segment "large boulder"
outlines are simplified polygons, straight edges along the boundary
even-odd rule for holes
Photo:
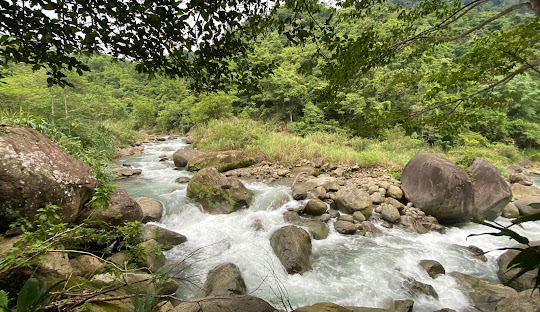
[[[474,216],[473,211],[474,196],[472,184],[466,172],[461,168],[440,155],[429,153],[419,153],[412,158],[407,164],[403,170],[401,177],[402,186],[401,187],[408,201],[413,203],[415,207],[436,218],[440,223],[449,224],[468,221]]]
[[[191,149],[179,149],[173,154],[172,158],[175,166],[178,167],[186,167],[189,161],[194,158],[203,154],[203,153],[197,150]]]
[[[143,224],[141,227],[141,240],[145,241],[153,239],[159,244],[161,245],[163,250],[169,250],[176,246],[181,244],[188,240],[184,235],[175,232],[156,225],[147,224]]]
[[[360,211],[368,220],[372,214],[373,208],[371,199],[369,193],[359,189],[354,186],[349,186],[342,188],[336,193],[336,197],[335,201],[338,209],[342,212],[348,214],[352,214],[356,211]]]
[[[538,312],[540,309],[540,291],[531,292],[530,290],[526,290],[520,292],[516,295],[505,298],[498,302],[496,307],[495,312],[506,312],[510,311],[515,312]]]
[[[520,251],[519,250],[509,249],[498,258],[498,264],[499,268],[497,274],[501,282],[505,284],[509,282],[521,269],[516,268],[509,270],[508,265]],[[535,280],[537,271],[533,270],[526,273],[507,285],[519,291],[521,291],[533,288],[535,284]],[[540,246],[540,241],[533,241],[528,243],[532,246]],[[512,248],[526,248],[527,246],[523,244],[518,244]]]
[[[206,297],[181,303],[176,307],[176,311],[189,312],[250,312],[273,312],[277,310],[267,302],[262,299],[249,295],[242,295],[240,296],[216,297]]]
[[[77,220],[81,222],[85,219],[89,219],[89,221],[99,223],[105,223],[112,226],[122,225],[125,222],[142,221],[143,217],[143,212],[139,204],[133,199],[132,199],[124,189],[117,189],[110,195],[109,206],[106,210],[101,207],[87,208],[81,212]]]
[[[501,284],[497,284],[485,281],[475,277],[457,272],[453,272],[449,274],[456,279],[459,287],[469,299],[471,303],[471,305],[480,311],[485,312],[489,312],[494,311],[499,301],[516,295],[517,291]]]
[[[223,172],[234,169],[248,167],[252,165],[256,162],[254,155],[245,151],[239,150],[232,150],[228,151],[208,152],[193,158],[188,161],[186,168],[191,171],[197,171],[202,169],[211,167],[216,168],[219,172]]]
[[[218,296],[239,295],[243,295],[247,294],[247,288],[245,282],[239,269],[234,263],[225,263],[220,265],[219,265],[208,272],[207,280],[204,285],[205,296]]]
[[[295,226],[290,225],[280,228],[271,235],[270,243],[274,252],[289,274],[302,273],[312,270],[312,248],[311,239],[308,233],[304,230]]]
[[[96,176],[87,164],[72,157],[64,150],[53,143],[43,135],[31,129],[0,126],[0,232],[5,232],[11,223],[21,217],[25,217],[32,220],[38,209],[42,208],[49,204],[57,205],[62,208],[58,212],[63,222],[70,222],[74,221],[82,206],[91,199],[97,183]]]
[[[540,213],[540,196],[532,196],[530,197],[524,198],[517,200],[513,202],[514,204],[518,209],[521,215],[525,216],[529,216],[535,214]]]
[[[134,200],[139,204],[143,212],[143,216],[142,223],[151,222],[156,222],[160,220],[162,216],[163,210],[163,204],[157,200],[153,198],[145,197],[136,197]]]
[[[499,172],[490,162],[483,158],[478,157],[469,168],[474,182],[473,186],[474,196],[474,211],[475,217],[481,220],[494,220],[497,216],[501,214],[504,208],[510,201],[512,197],[512,193],[510,187]]]
[[[253,193],[243,185],[241,181],[235,178],[229,178],[222,174],[215,168],[204,168],[195,174],[188,183],[186,196],[201,204],[204,211],[213,214],[228,214],[240,209],[249,207],[253,199]]]

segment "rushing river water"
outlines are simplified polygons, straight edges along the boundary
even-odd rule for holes
[[[428,259],[439,261],[445,268],[447,272],[458,271],[490,281],[497,281],[497,268],[496,259],[501,252],[494,251],[487,254],[488,262],[483,262],[455,245],[475,245],[486,251],[515,244],[505,238],[488,236],[468,237],[469,234],[489,232],[489,228],[471,223],[448,228],[446,234],[430,233],[422,235],[379,227],[385,234],[375,238],[359,236],[347,236],[336,233],[329,221],[330,236],[323,240],[313,240],[314,267],[312,271],[303,274],[288,275],[272,251],[269,241],[272,232],[285,225],[282,215],[288,208],[303,204],[292,199],[290,187],[259,182],[245,182],[246,186],[256,194],[255,200],[250,208],[227,215],[211,215],[204,213],[190,200],[185,196],[187,184],[180,184],[174,181],[179,177],[190,177],[193,173],[174,169],[173,161],[158,162],[159,155],[166,155],[172,158],[173,151],[186,146],[182,138],[163,142],[146,144],[143,155],[126,157],[118,160],[119,164],[128,164],[143,170],[140,177],[117,182],[118,186],[126,189],[132,197],[145,196],[157,199],[163,203],[165,210],[160,225],[184,235],[188,238],[187,242],[166,252],[167,260],[180,276],[191,281],[182,283],[177,295],[187,298],[201,295],[199,289],[192,283],[203,286],[207,271],[221,263],[234,262],[241,270],[249,291],[273,304],[277,308],[283,308],[280,298],[288,298],[293,307],[328,301],[347,306],[386,307],[394,299],[414,299],[416,311],[431,311],[447,307],[463,312],[469,305],[466,298],[458,289],[456,282],[450,275],[444,275],[432,280],[418,264],[419,260]],[[406,276],[433,286],[438,294],[440,299],[423,296],[413,296],[402,286]],[[540,222],[525,224],[523,229],[514,229],[533,240],[540,240]],[[263,222],[264,230],[256,231],[252,226],[257,219]],[[497,222],[508,223],[508,219],[500,218]],[[536,176],[537,186],[540,181]]]

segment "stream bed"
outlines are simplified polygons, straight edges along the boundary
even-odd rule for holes
[[[117,160],[118,164],[128,164],[143,171],[139,177],[116,182],[118,187],[126,189],[132,197],[145,196],[157,199],[164,204],[164,215],[158,224],[168,229],[185,235],[189,240],[165,253],[172,272],[181,278],[178,296],[184,298],[202,296],[198,286],[202,287],[208,271],[219,264],[229,262],[236,264],[241,270],[249,291],[255,296],[265,299],[277,308],[286,309],[281,303],[288,299],[293,308],[321,302],[332,302],[345,306],[388,307],[392,300],[411,299],[415,301],[414,311],[432,311],[443,308],[451,308],[461,312],[469,308],[469,303],[451,276],[445,274],[433,279],[417,264],[422,259],[436,260],[444,266],[447,273],[457,271],[491,281],[498,281],[496,259],[503,252],[495,251],[486,254],[488,261],[483,262],[458,246],[476,245],[486,251],[516,244],[506,238],[487,236],[467,237],[471,234],[489,232],[489,228],[471,222],[447,228],[445,235],[435,232],[424,234],[407,233],[400,230],[380,228],[385,234],[379,237],[349,236],[338,234],[329,220],[330,235],[325,240],[312,240],[314,261],[313,270],[303,274],[288,275],[270,247],[269,238],[274,231],[285,225],[282,215],[289,207],[299,206],[304,202],[292,200],[290,187],[272,183],[242,181],[255,193],[255,201],[249,208],[226,215],[210,215],[202,212],[197,205],[185,196],[187,184],[180,184],[175,181],[180,177],[191,177],[193,173],[181,170],[175,170],[172,161],[159,162],[159,156],[166,155],[171,159],[174,151],[187,145],[181,138],[162,142],[145,144],[143,155],[124,157]],[[433,286],[438,294],[440,299],[410,294],[403,286],[406,276]],[[532,240],[540,240],[540,222],[535,222],[513,229]],[[253,225],[259,219],[264,227],[257,232]],[[508,219],[500,218],[496,221],[508,225]],[[535,184],[540,182],[539,177],[535,177]]]

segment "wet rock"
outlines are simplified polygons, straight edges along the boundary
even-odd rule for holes
[[[412,300],[394,300],[392,306],[391,310],[397,312],[413,312],[414,301]]]
[[[319,199],[312,199],[307,202],[305,209],[305,213],[315,216],[319,216],[325,213],[328,208],[325,202],[324,202]]]
[[[253,199],[253,193],[243,185],[241,181],[235,178],[229,178],[219,172],[214,168],[204,168],[198,172],[193,176],[188,184],[186,196],[196,201],[201,204],[203,210],[211,214],[231,213],[239,209],[243,209],[249,207]]]
[[[497,274],[500,280],[504,284],[506,284],[521,270],[516,268],[508,270],[508,265],[519,252],[519,250],[514,250],[510,249],[501,255],[497,260],[499,268]],[[521,276],[507,285],[518,291],[521,291],[533,288],[535,283],[536,273],[535,269],[526,273]],[[540,246],[540,241],[532,241],[528,243],[532,246]],[[527,246],[523,244],[518,244],[512,248],[527,248]]]
[[[382,212],[381,210],[382,218],[385,220],[392,223],[395,223],[400,220],[400,214],[398,210],[398,209],[391,205],[387,204],[386,204],[382,206]]]
[[[361,223],[362,228],[366,234],[368,234],[373,237],[379,236],[383,234],[383,232],[379,229],[372,223],[368,221],[365,221]]]
[[[332,218],[338,218],[340,217],[340,213],[339,211],[334,209],[330,209],[328,212]]]
[[[327,213],[326,213],[322,215],[321,214],[320,220],[321,222],[325,222],[325,223],[329,221],[331,219],[331,215]]]
[[[189,149],[180,149],[173,153],[173,154],[172,158],[175,166],[178,167],[186,167],[189,161],[194,158],[203,154],[205,154],[197,150]]]
[[[189,177],[178,177],[175,181],[175,182],[180,184],[189,183],[190,179]]]
[[[283,218],[285,222],[290,223],[296,223],[300,221],[300,215],[295,211],[287,211],[283,213]]]
[[[189,312],[199,312],[203,311],[214,312],[234,312],[274,312],[276,309],[267,302],[262,299],[248,295],[244,295],[240,296],[216,297],[210,297],[200,298],[191,302],[184,302],[176,306],[176,311]]]
[[[356,211],[360,211],[367,218],[371,217],[373,209],[371,199],[368,193],[359,189],[354,186],[350,186],[340,189],[336,194],[336,203],[337,207],[340,211],[344,213],[351,214]]]
[[[351,312],[353,311],[349,309],[341,306],[334,303],[324,302],[320,303],[317,303],[313,305],[308,306],[300,307],[294,310],[293,312]]]
[[[352,215],[342,214],[338,217],[338,219],[339,221],[354,222],[354,217]]]
[[[322,200],[326,198],[326,191],[324,187],[320,186],[319,186],[312,190],[312,192],[314,197],[319,199]]]
[[[256,219],[252,224],[252,227],[255,231],[259,231],[264,229],[264,227],[261,220],[260,219]]]
[[[304,230],[298,227],[290,225],[281,228],[273,233],[270,239],[270,243],[274,252],[285,268],[288,274],[303,273],[312,270],[312,250],[311,239],[308,233]]]
[[[117,226],[126,222],[141,221],[143,218],[143,212],[139,204],[129,196],[127,192],[123,189],[117,189],[110,195],[109,208],[105,209],[98,207],[93,208],[89,207],[82,211],[77,219],[78,222],[82,222],[86,219],[88,219],[90,223],[94,223],[98,226],[105,224],[112,226]]]
[[[239,295],[243,295],[247,294],[247,288],[243,277],[238,267],[232,263],[225,263],[219,265],[208,272],[207,279],[203,287],[205,296],[218,296]]]
[[[204,168],[216,168],[219,172],[223,172],[234,169],[248,167],[256,163],[255,155],[241,150],[233,150],[229,151],[208,152],[195,157],[189,160],[186,167],[187,170],[194,171],[202,170]]]
[[[53,143],[43,135],[33,130],[24,128],[1,127],[0,132],[0,233],[4,233],[14,221],[21,217],[25,217],[32,220],[39,209],[48,204],[58,205],[61,209],[57,211],[63,222],[70,222],[74,221],[83,205],[92,198],[97,182],[95,175],[89,166],[83,162],[72,157],[63,149]]]
[[[359,227],[359,226],[351,222],[347,221],[341,221],[339,220],[334,222],[334,228],[338,233],[342,234],[346,234],[350,235],[351,234],[355,234]]]
[[[478,220],[493,220],[501,214],[503,209],[510,201],[512,197],[512,193],[510,187],[499,172],[490,162],[483,158],[478,157],[469,168],[474,182],[473,186],[474,196],[474,208],[473,212]]]
[[[509,179],[510,183],[514,184],[516,183],[527,186],[533,185],[533,183],[530,177],[529,177],[523,173],[514,173],[510,175]]]
[[[293,187],[292,191],[292,195],[293,199],[298,200],[302,200],[307,198],[307,192],[306,188],[303,185],[297,184]]]
[[[360,223],[366,221],[366,217],[359,211],[357,211],[353,213],[353,222],[357,222]]]
[[[431,278],[435,278],[440,275],[444,275],[445,274],[445,270],[443,266],[437,261],[433,260],[420,260],[419,264],[428,274]]]
[[[139,169],[135,169],[126,167],[114,166],[111,170],[113,178],[113,179],[117,180],[127,178],[133,177],[141,174],[143,170]]]
[[[156,222],[160,220],[163,212],[163,207],[162,203],[155,199],[147,197],[138,197],[133,199],[138,203],[142,210],[143,214],[142,223],[152,222]]]
[[[147,224],[143,224],[141,227],[141,237],[143,241],[154,240],[161,245],[163,250],[169,250],[176,246],[181,244],[187,241],[187,238],[183,235],[156,225]]]
[[[411,278],[408,278],[404,283],[405,287],[414,295],[419,294],[421,294],[432,297],[438,300],[439,297],[433,286],[415,280]]]
[[[327,238],[329,234],[329,230],[327,226],[323,223],[319,221],[309,221],[302,223],[302,226],[308,227],[307,228],[309,232],[315,240],[322,240]]]
[[[503,210],[502,215],[503,217],[508,218],[518,218],[520,214],[519,209],[512,203],[508,203]]]
[[[516,295],[517,291],[509,287],[499,284],[484,281],[475,277],[457,272],[453,272],[449,274],[455,278],[458,283],[459,287],[469,299],[473,307],[477,308],[480,311],[494,311],[499,301],[506,298]]]
[[[485,257],[484,251],[480,248],[476,246],[472,245],[466,246],[456,245],[452,245],[459,248],[465,251],[471,255],[471,256],[476,258],[484,262],[486,262],[488,261],[486,255]]]
[[[466,172],[461,168],[440,155],[428,153],[419,153],[410,160],[405,167],[401,175],[402,189],[408,201],[414,203],[414,206],[434,217],[440,222],[444,224],[451,224],[470,220],[473,216],[473,205],[474,195],[471,182]]]
[[[521,215],[525,216],[529,216],[535,214],[540,213],[540,196],[532,196],[526,198],[520,199],[513,202],[513,203],[518,209]]]

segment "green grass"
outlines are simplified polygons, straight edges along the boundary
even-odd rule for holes
[[[501,143],[491,144],[478,135],[469,133],[462,142],[469,145],[456,147],[444,152],[441,148],[430,146],[424,142],[406,135],[401,129],[396,128],[387,132],[384,140],[379,140],[355,137],[351,138],[343,134],[316,132],[304,137],[286,132],[274,132],[271,125],[246,119],[229,118],[231,119],[214,120],[204,125],[200,125],[192,131],[192,139],[194,144],[203,151],[210,151],[234,149],[243,149],[263,154],[270,161],[276,161],[288,166],[292,166],[299,163],[304,159],[311,160],[321,157],[327,162],[353,165],[357,164],[363,167],[383,166],[389,168],[391,172],[397,176],[409,160],[419,152],[427,152],[438,153],[463,166],[468,166],[477,157],[483,157],[487,159],[505,175],[505,167],[510,164],[519,163],[524,154],[515,147]],[[539,156],[538,150],[528,150],[527,155]]]

